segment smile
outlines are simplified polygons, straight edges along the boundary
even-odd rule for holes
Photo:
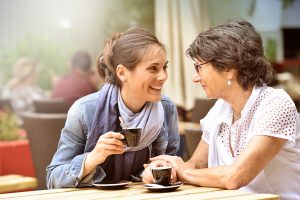
[[[150,86],[151,89],[160,90],[161,90],[162,86]]]

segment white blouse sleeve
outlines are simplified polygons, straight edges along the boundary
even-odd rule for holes
[[[220,116],[222,111],[223,111],[224,101],[220,99],[215,103],[215,104],[209,111],[207,115],[202,119],[200,121],[200,125],[202,133],[202,139],[203,139],[205,143],[209,144],[209,138],[212,133],[212,131],[218,124],[218,116]]]
[[[295,144],[295,140],[297,128],[296,120],[298,119],[298,114],[294,104],[288,96],[284,95],[282,96],[278,96],[270,100],[263,105],[261,109],[259,107],[256,112],[260,113],[254,117],[255,121],[253,132],[252,135],[265,135],[285,139],[289,140],[286,145],[290,146]]]

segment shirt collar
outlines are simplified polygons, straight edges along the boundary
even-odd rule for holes
[[[260,93],[263,89],[263,88],[267,86],[264,85],[262,86],[254,86],[253,88],[250,96],[241,112],[241,116],[240,120],[244,120],[246,118],[249,111],[256,101]],[[226,105],[223,109],[223,117],[220,118],[220,122],[223,123],[230,125],[232,124],[232,118],[233,114],[231,105],[228,102],[224,101],[225,106]]]

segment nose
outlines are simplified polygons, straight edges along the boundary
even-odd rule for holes
[[[201,78],[199,74],[197,73],[195,73],[193,77],[193,82],[196,83],[200,82],[201,80]]]
[[[167,80],[168,76],[167,72],[165,70],[161,70],[158,76],[158,80],[161,81],[165,82]]]

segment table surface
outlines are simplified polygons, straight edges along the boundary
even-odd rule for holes
[[[104,190],[96,188],[71,188],[63,189],[43,190],[28,192],[24,192],[4,194],[0,194],[0,199],[14,199],[12,200],[27,199],[33,200],[38,199],[58,199],[62,200],[67,199],[73,200],[82,199],[88,200],[97,199],[126,199],[130,200],[135,199],[139,200],[144,199],[157,199],[172,200],[176,199],[180,200],[184,199],[207,199],[230,200],[241,199],[245,200],[264,199],[270,199],[275,200],[280,199],[279,196],[271,194],[253,194],[241,191],[235,190],[223,190],[218,188],[198,187],[190,185],[184,185],[179,188],[175,191],[171,192],[165,192],[161,193],[155,192],[151,192],[143,187],[142,183],[132,183],[124,189],[114,190]]]
[[[37,179],[33,177],[28,177],[20,175],[15,175],[11,174],[13,175],[8,175],[0,176],[0,193],[14,192],[19,191],[33,190],[37,188]]]

